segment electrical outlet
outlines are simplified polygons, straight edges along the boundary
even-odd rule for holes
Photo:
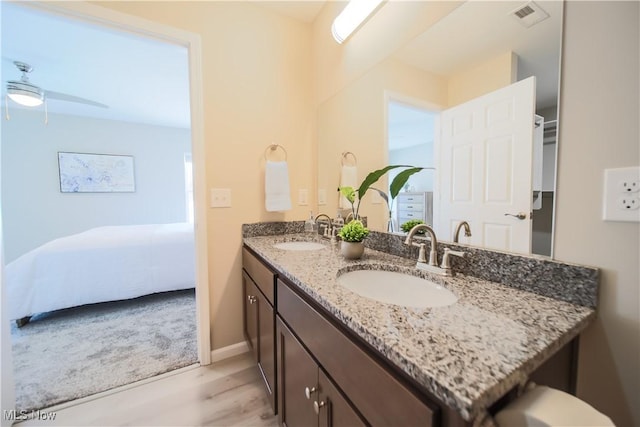
[[[301,189],[299,190],[298,201],[298,205],[303,206],[307,206],[308,204],[308,190],[306,189]]]
[[[628,193],[637,193],[640,189],[640,181],[626,180],[622,180],[619,184],[619,188],[621,192]]]
[[[638,191],[640,190],[640,167],[629,167],[627,168],[605,169],[604,174],[603,213],[603,220],[608,221],[640,222],[640,199]]]
[[[231,207],[231,189],[219,188],[212,188],[210,192],[211,192],[211,207],[216,208]]]
[[[639,208],[640,208],[640,199],[629,195],[630,196],[623,197],[618,200],[618,209],[625,211],[626,210],[635,210]]]

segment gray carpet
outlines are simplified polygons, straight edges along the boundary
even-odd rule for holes
[[[18,329],[13,321],[12,330],[13,359],[16,388],[16,409],[28,411],[39,409],[83,397],[183,367],[197,362],[197,348],[194,289],[156,294],[130,300],[89,305],[35,316],[27,325]]]

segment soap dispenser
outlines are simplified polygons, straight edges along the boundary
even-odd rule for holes
[[[313,216],[313,212],[311,210],[309,219],[306,220],[304,226],[304,231],[309,233],[313,233],[316,232],[317,228],[316,227],[316,223]]]

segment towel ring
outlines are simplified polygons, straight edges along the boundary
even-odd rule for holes
[[[286,162],[287,158],[287,153],[283,146],[282,146],[278,144],[270,144],[265,151],[264,156],[265,160],[269,160],[268,158],[268,154],[270,151],[273,152],[279,148],[284,152],[285,159],[284,159]]]
[[[353,158],[353,166],[356,166],[357,164],[357,159],[355,155],[351,152],[347,151],[342,153],[341,163],[343,167],[345,165],[345,161],[348,160],[348,156],[351,155]]]

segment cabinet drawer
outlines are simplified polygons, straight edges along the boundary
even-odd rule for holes
[[[399,215],[399,224],[403,224],[405,222],[409,220],[417,219],[424,220],[424,213],[422,212],[400,212]]]
[[[399,195],[398,196],[398,203],[403,203],[420,204],[424,204],[424,194],[416,195],[405,195],[401,194]]]
[[[254,255],[245,247],[243,247],[243,267],[248,274],[253,280],[265,296],[272,306],[274,304],[275,299],[274,296],[274,273],[267,267]]]
[[[434,422],[435,412],[374,359],[280,280],[277,280],[278,304],[278,312],[285,321],[354,405],[371,425],[382,426],[397,426],[401,425],[422,426],[431,426]]]
[[[398,206],[398,210],[401,211],[420,211],[420,212],[424,211],[424,204],[420,203],[400,203]]]

